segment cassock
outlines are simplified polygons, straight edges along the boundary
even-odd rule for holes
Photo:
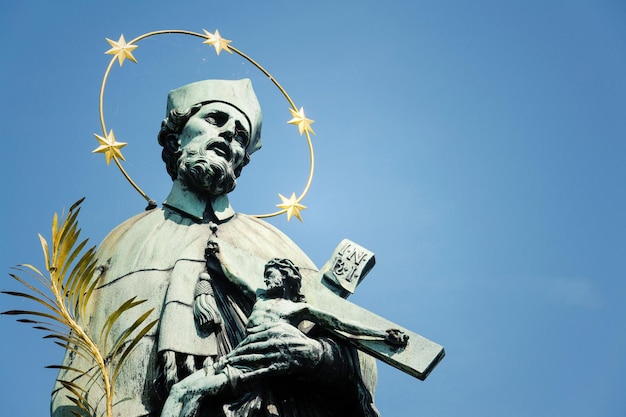
[[[86,320],[90,337],[102,344],[101,330],[107,319],[124,302],[132,297],[145,302],[125,313],[112,327],[106,349],[110,349],[120,335],[145,312],[151,311],[147,321],[160,320],[141,340],[127,358],[116,381],[113,412],[116,417],[158,416],[167,395],[163,382],[162,356],[166,352],[174,352],[177,357],[196,358],[199,364],[206,358],[213,360],[230,351],[245,335],[245,322],[254,301],[255,288],[262,288],[264,264],[271,258],[288,258],[298,266],[303,277],[302,289],[306,297],[317,297],[316,292],[329,290],[315,282],[316,266],[298,246],[276,228],[257,218],[233,212],[226,200],[215,203],[211,213],[195,213],[174,197],[164,207],[139,214],[122,223],[106,237],[97,250],[97,271],[98,287],[89,304]],[[276,416],[287,417],[378,416],[372,400],[376,377],[376,369],[372,359],[350,347],[338,342],[314,327],[309,336],[316,338],[332,348],[336,359],[333,368],[324,369],[324,363],[318,369],[270,378],[247,392],[244,386],[235,399],[206,399],[199,416]],[[223,326],[210,332],[200,329],[193,313],[194,293],[200,274],[208,272],[205,253],[209,240],[217,249],[217,256],[222,271],[210,271],[217,310]],[[98,414],[104,411],[103,391],[98,384],[66,368],[59,373],[59,379],[73,382],[87,389],[90,403],[97,406]],[[53,392],[51,412],[53,417],[70,417],[77,408],[66,396],[67,392],[58,382]],[[71,368],[90,369],[95,365],[68,349],[62,365]],[[248,397],[256,396],[262,400],[252,407]],[[108,359],[114,363],[120,357]]]

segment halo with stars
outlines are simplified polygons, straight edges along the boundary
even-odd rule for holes
[[[111,48],[104,53],[113,56],[106,69],[102,82],[99,98],[99,112],[102,131],[102,135],[94,134],[100,145],[92,153],[103,153],[108,166],[112,159],[126,179],[133,187],[148,203],[148,208],[155,208],[156,204],[131,178],[123,167],[121,161],[126,161],[120,149],[128,144],[124,142],[118,142],[112,129],[107,132],[105,123],[103,106],[106,83],[111,70],[116,61],[122,66],[126,60],[138,63],[133,54],[138,47],[138,42],[152,36],[172,34],[179,34],[197,37],[204,39],[203,43],[214,47],[217,55],[224,51],[237,54],[248,61],[268,77],[286,99],[290,106],[291,119],[287,123],[297,126],[300,136],[305,136],[308,145],[310,165],[309,174],[304,188],[298,197],[294,191],[289,198],[278,193],[281,202],[275,206],[280,210],[270,213],[257,215],[253,217],[266,218],[286,214],[289,221],[294,216],[302,221],[301,211],[308,208],[300,203],[308,192],[314,174],[314,155],[311,136],[315,134],[311,126],[314,121],[306,117],[303,107],[298,108],[284,89],[269,72],[247,55],[231,45],[232,40],[224,39],[216,29],[214,33],[203,30],[204,34],[181,30],[164,30],[146,33],[127,42],[122,34],[117,41],[106,38]]]

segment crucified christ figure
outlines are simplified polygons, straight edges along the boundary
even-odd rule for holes
[[[332,332],[341,334],[345,338],[361,338],[366,337],[371,340],[381,340],[393,346],[402,347],[407,345],[409,337],[398,329],[377,329],[354,321],[344,320],[328,312],[309,306],[300,290],[301,284],[301,276],[297,267],[288,259],[280,259],[274,258],[265,265],[264,280],[266,287],[264,293],[257,298],[246,326],[247,334],[253,334],[263,330],[273,324],[281,322],[296,326],[303,321],[307,320]],[[250,362],[245,349],[238,349],[226,355],[213,364],[197,371],[173,386],[162,411],[161,417],[190,417],[194,416],[202,399],[207,396],[214,396],[235,390],[237,384],[262,377],[280,373],[280,369],[272,366],[256,369],[238,366],[239,358],[246,358],[241,361]]]

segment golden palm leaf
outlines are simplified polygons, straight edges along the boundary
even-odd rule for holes
[[[44,338],[53,340],[55,344],[71,351],[93,363],[91,368],[83,370],[60,365],[48,366],[56,369],[70,371],[85,377],[86,387],[71,381],[59,380],[60,384],[68,391],[67,398],[78,407],[78,411],[71,411],[75,416],[96,416],[97,405],[88,395],[90,387],[94,384],[100,386],[105,394],[106,407],[105,412],[107,417],[112,417],[112,411],[115,381],[126,358],[141,339],[158,321],[146,322],[152,310],[146,311],[127,328],[108,347],[110,332],[117,320],[130,310],[142,304],[146,300],[137,300],[133,297],[123,303],[107,318],[96,340],[90,336],[99,333],[94,329],[89,329],[86,320],[87,306],[98,283],[96,268],[95,247],[86,249],[88,240],[79,241],[81,231],[78,227],[78,216],[83,199],[79,199],[60,220],[55,212],[52,223],[51,248],[43,236],[39,235],[44,257],[46,275],[32,264],[22,264],[15,268],[20,274],[28,274],[32,279],[28,280],[16,274],[9,275],[27,288],[27,292],[3,291],[3,293],[35,302],[43,310],[10,310],[1,314],[29,317],[17,319],[47,333]],[[106,359],[119,356],[116,361]]]

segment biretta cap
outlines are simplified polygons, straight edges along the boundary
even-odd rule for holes
[[[205,80],[185,85],[177,89],[170,91],[168,96],[166,117],[172,109],[185,110],[197,104],[207,104],[211,102],[221,102],[229,104],[238,109],[245,114],[248,119],[251,128],[250,137],[250,142],[246,149],[250,155],[261,147],[261,135],[262,115],[260,105],[252,87],[250,79],[242,79],[240,80]]]

